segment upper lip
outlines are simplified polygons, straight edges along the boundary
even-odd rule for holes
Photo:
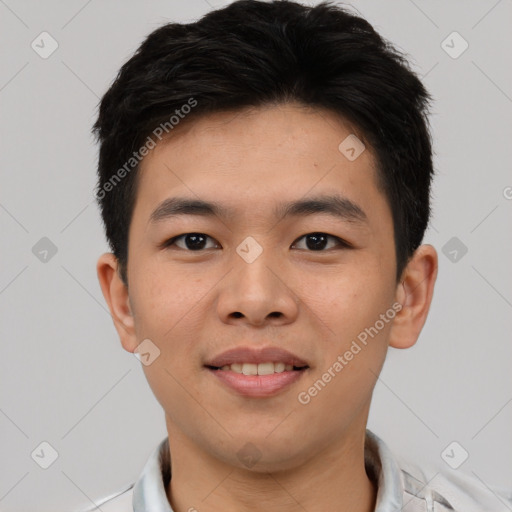
[[[301,367],[308,366],[307,362],[288,351],[278,347],[269,346],[264,348],[238,347],[230,349],[222,353],[207,361],[206,366],[220,367],[236,363],[251,363],[256,364],[268,362],[280,362],[294,366]]]

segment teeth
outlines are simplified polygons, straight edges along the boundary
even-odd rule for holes
[[[266,375],[273,374],[274,372],[274,363],[268,362],[270,363],[259,363],[257,367],[257,371],[258,375]]]
[[[244,363],[242,366],[242,373],[245,375],[257,375],[258,373],[258,365],[256,364],[250,364]]]
[[[249,363],[234,363],[230,365],[225,365],[221,367],[221,370],[230,370],[236,373],[247,375],[269,375],[275,373],[281,373],[284,371],[293,371],[293,365],[286,365],[281,362],[274,363],[272,362],[266,362],[257,364]]]

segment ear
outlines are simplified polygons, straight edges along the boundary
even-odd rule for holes
[[[108,305],[116,329],[120,338],[123,348],[129,352],[133,352],[137,346],[134,317],[129,300],[128,289],[120,277],[117,258],[111,253],[104,253],[99,258],[97,264],[97,273],[103,295]]]
[[[389,346],[402,349],[410,347],[415,344],[424,325],[429,311],[438,269],[438,259],[436,250],[430,245],[421,245],[412,256],[403,272],[396,291],[396,301],[401,304],[402,308],[395,317],[391,328]]]

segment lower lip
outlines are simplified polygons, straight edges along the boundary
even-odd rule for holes
[[[251,397],[267,397],[275,395],[293,383],[300,379],[307,370],[286,371],[267,375],[246,375],[237,373],[230,370],[215,370],[207,368],[211,373],[229,387],[244,396]]]

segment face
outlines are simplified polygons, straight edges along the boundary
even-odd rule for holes
[[[351,151],[341,152],[339,146],[354,131],[332,113],[290,104],[234,113],[218,113],[190,123],[161,143],[143,160],[129,236],[128,265],[128,295],[133,323],[119,331],[124,348],[131,352],[146,338],[161,352],[151,364],[142,366],[151,388],[165,412],[168,430],[178,432],[216,459],[240,466],[240,450],[249,442],[257,446],[262,470],[292,467],[328,447],[333,440],[365,429],[373,387],[384,361],[402,287],[395,282],[396,264],[391,209],[377,185],[375,162],[369,147],[354,159]],[[292,370],[293,377],[282,387],[244,393],[230,385],[207,365],[224,351],[241,347],[255,349],[271,347],[287,350],[307,364],[306,370]],[[156,209],[170,198],[204,201],[220,207],[211,215],[206,208]],[[315,199],[315,203],[290,208],[286,216],[285,206]]]

